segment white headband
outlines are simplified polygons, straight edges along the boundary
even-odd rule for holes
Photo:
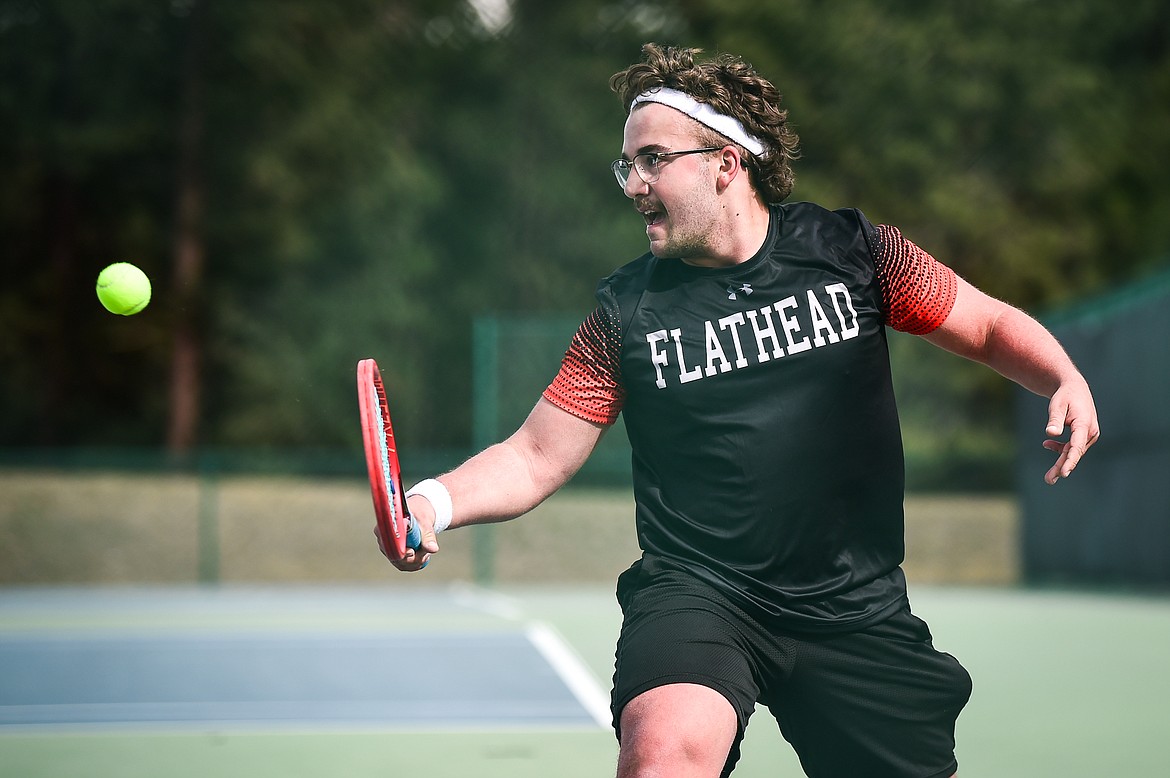
[[[664,87],[657,87],[639,95],[632,101],[631,110],[641,102],[656,102],[675,109],[741,145],[757,157],[765,156],[766,147],[760,139],[748,133],[741,123],[733,117],[718,112],[707,103],[700,102],[682,91]]]

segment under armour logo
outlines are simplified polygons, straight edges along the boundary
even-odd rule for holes
[[[753,293],[753,290],[750,284],[744,283],[737,285],[729,285],[726,289],[729,300],[736,300],[738,295],[741,294],[747,296]]]

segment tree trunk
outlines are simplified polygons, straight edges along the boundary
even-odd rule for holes
[[[167,437],[168,448],[172,454],[181,455],[188,453],[197,441],[200,413],[202,347],[198,325],[201,281],[205,257],[203,226],[205,184],[200,165],[200,156],[205,120],[204,87],[201,69],[205,34],[206,0],[193,0],[190,9],[190,23],[182,74],[182,104],[179,119],[178,158],[172,308],[175,316],[170,395],[170,414]]]
[[[54,292],[52,322],[45,345],[45,381],[40,398],[41,411],[37,431],[37,443],[41,445],[58,445],[68,438],[68,426],[76,421],[69,400],[72,393],[81,389],[75,385],[73,365],[78,346],[79,302],[75,293],[77,285],[73,280],[78,276],[77,234],[78,230],[78,213],[76,184],[66,172],[57,170],[48,177],[47,217],[47,232],[50,236],[48,255]]]

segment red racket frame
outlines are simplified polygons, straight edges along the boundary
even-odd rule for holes
[[[406,553],[410,517],[404,496],[400,467],[385,389],[379,369],[374,359],[362,359],[357,366],[357,381],[362,432],[368,473],[376,519],[376,526],[383,549],[395,559],[403,559]],[[384,444],[386,456],[383,462],[382,449]]]

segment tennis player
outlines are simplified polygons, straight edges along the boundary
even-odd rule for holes
[[[414,571],[440,549],[435,534],[446,528],[510,519],[530,510],[568,481],[621,413],[632,445],[637,534],[643,554],[618,580],[617,596],[625,616],[617,646],[612,703],[620,776],[715,776],[731,774],[749,718],[759,703],[770,711],[809,775],[818,778],[939,778],[955,774],[954,725],[971,692],[971,678],[955,658],[934,648],[928,626],[910,611],[904,575],[903,458],[885,328],[919,335],[938,346],[989,366],[1050,401],[1044,445],[1056,455],[1046,481],[1068,477],[1100,432],[1089,387],[1057,341],[1034,318],[979,291],[891,226],[871,224],[861,212],[786,201],[798,145],[775,87],[737,57],[698,58],[699,51],[646,45],[642,61],[615,75],[610,84],[629,111],[615,177],[645,223],[649,252],[600,281],[597,307],[576,332],[554,380],[517,432],[448,473],[415,486],[408,503],[423,527],[424,545],[398,565]]]

